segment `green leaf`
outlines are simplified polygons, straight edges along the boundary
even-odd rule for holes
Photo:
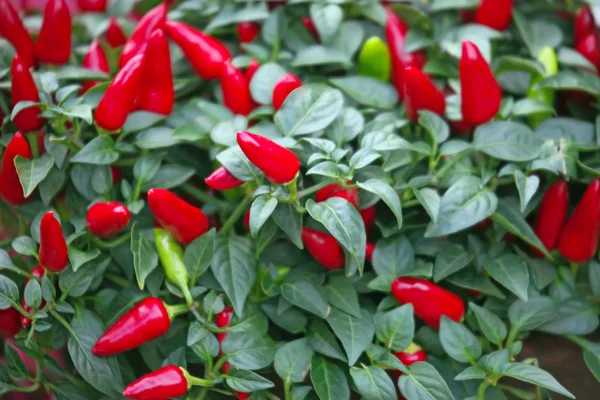
[[[373,319],[367,312],[363,310],[362,315],[360,319],[344,313],[335,309],[331,309],[331,313],[326,320],[342,343],[348,357],[348,365],[353,366],[360,356],[371,342],[373,338],[375,331]]]
[[[0,275],[0,310],[4,310],[15,305],[18,305],[19,301],[19,290],[16,284],[10,279],[4,275]]]
[[[222,351],[228,356],[228,360],[232,366],[242,369],[255,370],[265,368],[273,362],[276,349],[272,339],[257,332],[253,331],[248,331],[244,332],[236,332],[228,334],[222,343]]]
[[[600,96],[600,80],[597,75],[580,71],[559,71],[557,74],[547,77],[533,87],[534,90],[546,88],[550,88],[558,90],[576,90],[588,93],[596,96]]]
[[[435,190],[428,188],[424,188],[422,189],[415,189],[414,192],[415,196],[424,208],[427,213],[430,217],[433,223],[436,223],[439,214],[440,204],[440,198],[438,194]]]
[[[216,229],[212,229],[196,239],[186,247],[184,255],[184,262],[188,271],[192,283],[195,283],[208,269],[213,258],[215,243]]]
[[[25,197],[29,197],[40,183],[45,179],[54,163],[52,158],[49,154],[45,154],[40,157],[32,160],[19,156],[15,157],[14,162],[16,169],[23,191]]]
[[[249,392],[267,389],[273,387],[274,385],[271,381],[251,371],[244,370],[235,368],[231,368],[227,373],[226,381],[228,386],[234,390],[240,392]]]
[[[312,4],[310,7],[310,14],[319,35],[319,37],[323,43],[330,43],[340,28],[341,23],[343,19],[343,11],[337,4]]]
[[[450,275],[464,268],[472,262],[473,258],[473,254],[467,252],[463,246],[455,244],[451,244],[442,248],[436,258],[434,269],[434,281],[438,282]]]
[[[415,327],[413,312],[413,305],[409,303],[388,312],[380,312],[374,315],[376,338],[385,344],[386,348],[396,351],[402,351],[408,348],[413,339]]]
[[[279,347],[275,355],[274,364],[275,370],[285,384],[294,383],[302,383],[308,371],[313,354],[313,350],[309,344],[307,339],[303,338],[289,342]]]
[[[467,363],[473,363],[478,360],[482,353],[482,347],[478,340],[466,327],[451,320],[447,316],[442,316],[440,327],[440,338],[442,345],[449,356],[460,362]]]
[[[541,147],[543,140],[534,134],[527,126],[520,123],[509,121],[495,121],[479,126],[475,131],[473,143],[476,150],[481,151],[497,159],[508,161],[529,161],[535,159],[539,156]]]
[[[595,331],[598,327],[600,322],[597,314],[593,306],[589,302],[582,298],[573,297],[559,303],[554,318],[538,327],[537,330],[557,335],[587,335]]]
[[[444,142],[448,139],[450,134],[450,130],[448,125],[445,120],[436,114],[430,111],[426,110],[419,110],[419,124],[424,127],[434,141],[435,143],[439,144]]]
[[[254,200],[250,210],[250,230],[253,237],[257,237],[256,236],[261,228],[273,212],[276,207],[278,203],[277,199],[273,197],[273,198],[268,199],[267,196],[260,196]]]
[[[56,168],[56,160],[55,163],[55,167],[51,168],[47,176],[42,181],[39,185],[39,190],[40,196],[44,205],[48,206],[50,203],[62,189],[66,179],[65,171],[60,170]]]
[[[102,135],[93,139],[89,142],[76,154],[71,158],[71,162],[76,163],[103,165],[111,164],[118,160],[119,156],[118,152],[114,150],[114,143],[112,138],[107,135]]]
[[[338,178],[341,174],[341,170],[337,164],[331,161],[324,161],[314,166],[307,171],[306,175],[317,175],[324,176],[332,178]]]
[[[304,247],[301,236],[302,232],[302,216],[291,203],[279,203],[271,215],[273,219],[276,223],[288,236],[299,249],[303,249]]]
[[[322,289],[328,302],[334,307],[349,314],[359,318],[361,317],[361,312],[357,293],[353,286],[348,284],[347,280],[343,278],[329,280],[331,282]]]
[[[592,373],[596,379],[600,381],[600,355],[587,350],[584,350],[584,360],[588,368]]]
[[[379,276],[387,276],[393,279],[409,271],[413,270],[414,264],[414,252],[410,243],[405,236],[397,235],[391,237],[379,240],[376,246],[372,261],[373,268]]]
[[[216,156],[217,160],[230,172],[237,178],[244,181],[256,180],[261,175],[261,171],[251,163],[238,146],[234,146],[220,153]]]
[[[471,380],[478,379],[476,380],[481,380],[485,378],[487,374],[484,370],[476,366],[471,366],[466,369],[459,374],[454,378],[457,381]]]
[[[512,325],[510,330],[523,331],[529,331],[534,329],[553,318],[556,311],[556,305],[554,301],[547,297],[542,296],[530,298],[529,301],[517,300],[509,307],[508,312],[509,319]]]
[[[517,187],[519,194],[521,205],[521,212],[524,212],[529,202],[535,194],[539,186],[540,181],[538,176],[534,175],[527,177],[518,169],[514,174],[515,179],[515,183]]]
[[[97,258],[100,254],[100,249],[96,248],[89,252],[84,252],[73,247],[70,247],[68,253],[71,266],[75,273],[80,267],[88,262],[93,260]]]
[[[316,354],[311,357],[311,367],[310,376],[315,390],[318,395],[320,400],[350,400],[350,389],[345,375],[341,368],[327,360],[325,357]]]
[[[340,78],[331,78],[330,82],[339,88],[354,100],[363,105],[383,109],[391,109],[398,103],[398,95],[396,90],[389,84],[372,77],[364,76],[347,76]]]
[[[42,293],[41,288],[39,284],[36,279],[31,279],[25,287],[24,296],[25,302],[32,310],[36,310],[40,307],[42,299]]]
[[[376,366],[363,366],[363,368],[358,368],[354,367],[350,368],[350,373],[357,388],[362,397],[366,400],[396,400],[396,390],[393,382],[389,375],[382,369]]]
[[[402,209],[399,196],[393,188],[388,184],[378,179],[370,179],[365,182],[358,182],[357,184],[360,188],[376,195],[382,199],[395,215],[397,220],[398,229],[402,229]]]
[[[409,367],[409,373],[401,376],[398,382],[398,386],[403,396],[408,399],[421,400],[453,400],[454,398],[443,378],[433,366],[424,362],[417,362]]]
[[[486,271],[497,281],[523,300],[527,302],[528,294],[529,277],[527,265],[521,258],[513,254],[505,254],[495,258],[487,257],[484,264]]]
[[[519,363],[508,363],[503,365],[499,372],[501,374],[509,377],[536,385],[574,399],[575,397],[568,391],[553,377],[547,372],[541,369],[531,365]]]
[[[4,348],[5,350],[6,366],[11,377],[18,379],[23,379],[29,377],[30,375],[22,359],[16,349],[6,340]]]
[[[174,130],[167,127],[162,126],[158,127],[152,127],[144,130],[136,134],[135,145],[143,149],[154,149],[170,147],[174,146],[180,143],[180,140],[173,136]]]
[[[17,253],[29,256],[37,256],[37,245],[35,241],[31,237],[27,236],[21,236],[12,241],[11,246]]]
[[[314,350],[326,356],[345,362],[347,362],[347,359],[341,350],[334,336],[322,320],[313,320],[309,328],[309,333],[307,337],[308,342]]]
[[[327,318],[331,310],[331,308],[320,290],[311,282],[304,280],[294,282],[284,283],[281,287],[281,294],[291,303],[322,318]]]
[[[137,182],[146,182],[151,180],[157,173],[160,167],[160,165],[165,155],[166,154],[159,152],[155,152],[157,153],[152,153],[138,159],[135,164],[133,170],[134,176]]]
[[[279,80],[285,76],[287,72],[280,66],[278,64],[269,62],[260,66],[258,70],[255,73],[250,83],[250,88],[253,99],[258,103],[268,105],[272,104],[272,94],[275,87]]]
[[[497,345],[501,345],[506,337],[507,335],[507,329],[504,323],[499,317],[490,311],[473,303],[469,303],[469,306],[476,317],[481,330],[489,341]]]
[[[131,251],[133,255],[133,263],[137,281],[140,289],[144,290],[145,283],[146,279],[158,265],[158,254],[155,246],[152,240],[146,235],[139,230],[138,222],[136,220],[131,229]]]

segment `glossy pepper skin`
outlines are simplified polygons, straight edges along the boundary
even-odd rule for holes
[[[511,19],[514,0],[482,0],[475,12],[474,19],[476,23],[487,26],[496,30],[503,31],[509,27]]]
[[[388,47],[384,41],[377,36],[373,36],[368,39],[365,42],[359,56],[359,75],[372,77],[380,80],[384,82],[388,81],[391,75],[391,56]]]
[[[334,270],[343,268],[345,264],[345,256],[341,247],[335,238],[331,235],[324,232],[308,228],[302,228],[302,239],[304,244],[309,252],[321,265],[330,270]]]
[[[39,279],[43,277],[45,273],[45,269],[40,265],[38,265],[30,270],[30,274]],[[27,327],[31,325],[31,320],[22,314],[20,317],[21,324],[23,327]],[[26,304],[24,297],[21,302],[21,305],[26,312],[31,313],[32,311],[31,307]],[[45,300],[43,298],[39,308],[43,308],[45,304]],[[26,287],[30,280],[30,278],[26,278],[24,288]]]
[[[580,41],[576,46],[575,49],[596,67],[600,66],[600,45],[598,36],[595,32],[590,34]]]
[[[158,228],[154,228],[154,235],[156,248],[167,279],[178,286],[184,295],[188,304],[192,304],[192,298],[188,287],[189,275],[184,262],[183,255],[183,249],[178,245],[173,237],[168,231]]]
[[[243,72],[234,66],[228,61],[223,64],[221,72],[220,80],[223,97],[223,103],[232,113],[240,115],[247,116],[255,108],[255,104],[252,98],[250,91],[249,82]]]
[[[583,40],[591,34],[595,34],[596,32],[595,20],[592,12],[589,6],[583,6],[577,14],[575,19],[574,26],[574,45],[576,46]]]
[[[151,34],[144,54],[143,73],[140,84],[140,88],[136,98],[136,103],[137,109],[164,115],[168,115],[172,112],[175,97],[171,64],[171,60],[168,41],[166,35],[162,29],[157,29]]]
[[[140,87],[141,79],[143,75],[143,68],[144,60],[143,55],[139,55],[132,58],[116,75],[110,84],[95,111],[94,118],[97,125],[103,129],[110,131],[116,131],[122,128],[130,111],[134,105],[134,101]]]
[[[205,183],[211,188],[215,190],[227,190],[235,188],[241,186],[245,182],[238,179],[225,168],[226,167],[221,166],[212,173],[205,179]]]
[[[236,27],[237,35],[240,43],[249,43],[253,42],[260,33],[260,26],[253,22],[239,22]]]
[[[260,67],[260,63],[254,58],[253,58],[249,66],[246,68],[245,75],[248,82],[249,83],[256,72],[259,68]]]
[[[316,192],[316,202],[321,202],[326,200],[332,197],[339,197],[344,199],[348,201],[356,208],[358,208],[359,200],[359,196],[357,188],[344,188],[338,184],[331,184],[321,189]],[[352,182],[347,182],[350,184]]]
[[[60,222],[54,216],[53,212],[49,211],[42,217],[40,225],[40,239],[39,260],[41,265],[50,272],[58,273],[65,269],[68,263],[68,248],[65,240]]]
[[[406,67],[403,73],[404,77],[403,82],[403,95],[406,112],[409,118],[412,122],[417,123],[419,119],[419,110],[428,110],[438,115],[443,116],[446,107],[446,103],[444,94],[424,72],[414,67]]]
[[[409,366],[417,362],[427,362],[427,355],[425,351],[419,346],[413,342],[404,351],[396,352],[394,354],[405,366]],[[396,372],[395,376],[398,377],[402,375],[402,371],[394,371]]]
[[[166,189],[151,189],[148,193],[148,200],[149,206],[154,216],[161,226],[170,232],[178,242],[186,245],[205,233],[208,229],[208,220],[204,213],[198,208],[193,206]]]
[[[17,155],[30,160],[32,156],[27,139],[20,133],[16,133],[8,144],[2,156],[2,163],[0,171],[0,196],[5,203],[12,205],[20,205],[27,202],[29,198],[24,196],[23,190],[14,162]]]
[[[320,37],[315,25],[312,19],[308,17],[303,17],[302,19],[302,23],[306,29],[311,35],[317,43],[320,43]]]
[[[0,338],[9,338],[13,337],[20,331],[21,327],[19,323],[19,312],[14,308],[11,307],[0,311]]]
[[[276,184],[283,184],[292,181],[298,173],[300,166],[299,160],[293,152],[279,145],[265,137],[247,132],[237,132],[237,141],[242,150],[251,162],[261,170],[270,181]]]
[[[145,51],[148,41],[153,31],[163,27],[166,21],[167,5],[163,2],[147,13],[139,22],[129,38],[124,45],[123,50],[119,59],[119,67],[123,68],[131,59]]]
[[[105,34],[108,44],[112,47],[119,47],[124,45],[127,41],[125,34],[119,24],[115,17],[111,17]]]
[[[70,57],[71,51],[71,28],[72,22],[70,12],[67,4],[65,0],[49,0],[45,7],[43,21],[35,46],[35,54],[38,61],[49,64],[60,65],[67,63]]]
[[[94,235],[101,238],[111,238],[123,231],[130,221],[130,213],[127,207],[121,203],[109,201],[111,202],[100,202],[96,203],[89,208],[87,212],[86,219],[88,230]]]
[[[180,367],[173,365],[168,365],[164,367],[143,376],[127,386],[123,392],[123,396],[131,399],[142,400],[166,400],[185,395],[191,386],[188,382],[185,372]]]
[[[567,182],[563,179],[554,183],[545,193],[542,199],[537,219],[534,225],[534,231],[547,250],[551,251],[555,249],[567,216],[569,197]],[[543,254],[531,246],[533,253],[542,258]]]
[[[137,304],[114,323],[106,331],[98,340],[92,349],[93,354],[100,356],[109,356],[130,350],[165,334],[169,329],[171,325],[171,318],[164,302],[158,298],[154,297],[148,297]]]
[[[301,80],[296,76],[288,72],[284,77],[277,82],[274,88],[272,99],[272,103],[275,110],[278,110],[283,104],[290,93],[302,85]]]
[[[414,314],[435,329],[439,329],[440,319],[444,315],[456,322],[460,322],[465,314],[465,306],[462,300],[456,295],[431,282],[417,278],[404,277],[396,279],[392,282],[391,289],[393,296],[402,304],[411,303],[414,308]]]
[[[14,107],[21,101],[31,101],[36,103],[40,101],[39,93],[32,75],[29,69],[29,65],[23,61],[17,53],[12,61],[11,70],[11,86],[12,106]],[[42,112],[36,107],[28,107],[17,114],[14,119],[14,123],[18,130],[24,133],[35,131],[41,129],[46,121],[38,116]]]
[[[107,57],[103,49],[97,40],[93,40],[84,58],[83,63],[83,67],[91,70],[103,72],[109,74],[109,66]],[[98,84],[100,82],[92,81],[87,81],[82,85],[81,94],[85,93],[90,89]]]
[[[461,108],[463,119],[466,123],[476,126],[487,122],[493,118],[499,110],[502,98],[502,92],[486,60],[484,59],[476,45],[468,41],[464,41],[462,47],[462,53],[459,65],[460,80],[461,86]]]
[[[108,0],[78,0],[78,6],[80,10],[87,12],[105,12],[106,10]]]
[[[368,232],[374,224],[376,216],[376,211],[375,206],[370,206],[370,207],[360,210],[359,211],[363,220],[365,226],[365,230]]]
[[[371,243],[366,243],[365,258],[367,261],[372,262],[372,261],[373,254],[375,250],[375,245]]]
[[[12,44],[20,58],[27,67],[35,66],[35,46],[33,40],[29,34],[13,5],[11,0],[0,0],[0,35]]]
[[[180,22],[169,21],[165,23],[166,31],[170,38],[179,46],[198,75],[205,80],[210,80],[218,78],[220,76],[223,63],[231,58],[229,50],[218,40],[190,26]]]
[[[588,261],[595,255],[598,245],[598,241],[600,234],[600,179],[595,179],[588,187],[583,196],[562,230],[558,242],[558,247],[562,256],[569,261],[575,263],[582,263]]]

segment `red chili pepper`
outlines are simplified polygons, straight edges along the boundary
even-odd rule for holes
[[[13,5],[11,0],[0,0],[0,36],[4,37],[15,48],[16,52],[26,65],[28,67],[34,66],[35,62],[35,46],[33,41]]]
[[[272,103],[275,110],[278,110],[283,104],[290,93],[301,86],[302,86],[301,80],[296,76],[288,72],[284,77],[277,82],[274,88],[272,99]]]
[[[576,50],[595,66],[598,67],[600,66],[600,45],[598,36],[595,32],[590,34],[582,40],[576,45]]]
[[[245,75],[248,82],[249,83],[256,72],[260,66],[260,63],[254,58],[253,58],[250,64],[247,68],[245,72]]]
[[[365,230],[368,232],[374,224],[376,215],[376,211],[375,206],[372,206],[365,209],[359,210],[365,226]]]
[[[19,312],[14,308],[11,307],[0,311],[0,338],[10,338],[15,336],[21,329],[19,322]]]
[[[560,234],[565,222],[567,214],[569,198],[567,182],[562,178],[552,185],[546,192],[541,202],[538,216],[534,226],[534,231],[549,252],[556,248]],[[531,251],[539,257],[543,257],[542,253],[532,246]]]
[[[569,261],[575,263],[582,263],[588,261],[595,255],[598,245],[598,241],[600,234],[600,179],[595,179],[588,187],[582,198],[563,228],[558,241],[558,248],[563,257]]]
[[[148,191],[148,204],[154,216],[163,228],[169,231],[178,242],[186,245],[207,232],[208,228],[208,220],[204,213],[198,208],[193,206],[166,189],[152,189]]]
[[[111,17],[105,34],[106,35],[106,39],[108,43],[111,47],[118,47],[123,46],[127,42],[127,38],[124,32],[118,23],[115,17]]]
[[[438,115],[443,116],[446,107],[446,103],[444,94],[432,81],[427,75],[417,68],[411,67],[406,67],[403,73],[404,83],[403,95],[406,112],[410,120],[417,124],[420,117],[418,111],[423,110],[428,110]]]
[[[315,25],[312,19],[308,17],[303,17],[302,19],[302,23],[306,29],[311,35],[317,43],[320,43],[320,37]]]
[[[367,243],[366,246],[365,257],[367,261],[372,262],[372,257],[375,250],[375,245],[371,243]]]
[[[65,240],[60,222],[54,216],[53,211],[49,211],[41,218],[40,229],[40,239],[39,260],[41,265],[49,271],[56,273],[60,272],[66,268],[68,263],[68,248]]]
[[[246,231],[250,231],[250,210],[247,210],[245,214],[244,215],[244,221],[243,221]]]
[[[127,386],[123,392],[123,396],[133,399],[144,400],[166,400],[185,395],[191,386],[191,382],[188,382],[186,371],[179,367],[174,365],[168,365],[164,367],[143,376]]]
[[[283,184],[292,181],[298,173],[300,167],[300,163],[296,155],[291,151],[279,145],[265,137],[247,132],[237,132],[237,141],[241,149],[251,162],[261,170],[270,181],[276,184]]]
[[[94,235],[101,238],[111,238],[123,231],[130,221],[130,212],[126,206],[118,202],[98,202],[89,208],[86,217],[87,226],[89,231]]]
[[[215,322],[218,328],[225,328],[229,326],[231,322],[233,315],[233,308],[229,307],[225,307],[221,312],[216,315]],[[222,356],[222,350],[221,345],[223,341],[227,335],[226,333],[217,333],[217,339],[219,343],[219,355]],[[239,400],[244,400],[249,397],[249,393],[239,392],[235,391],[236,394]],[[227,374],[231,366],[227,361],[222,368],[223,373]]]
[[[221,166],[205,179],[206,184],[213,189],[218,190],[227,190],[232,189],[238,187],[245,182],[238,179],[225,168],[226,167]]]
[[[359,196],[357,188],[344,188],[338,184],[331,184],[317,191],[316,196],[316,202],[320,202],[325,201],[330,198],[335,197],[343,198],[349,202],[356,208],[358,208],[359,200]],[[346,184],[352,184],[349,180]]]
[[[236,30],[240,43],[249,43],[253,42],[260,33],[260,27],[258,24],[251,22],[242,22],[237,24]]]
[[[340,269],[344,267],[345,263],[345,256],[341,247],[335,238],[331,235],[324,232],[308,228],[302,228],[302,240],[310,254],[322,265],[326,268],[330,270]]]
[[[71,27],[72,23],[69,8],[65,0],[49,0],[45,7],[43,21],[35,46],[35,54],[37,59],[44,63],[60,65],[67,63],[70,57],[71,51]]]
[[[24,62],[18,54],[13,59],[11,70],[11,85],[12,107],[16,106],[21,101],[30,101],[38,103],[40,100],[39,93],[34,80],[29,69],[28,64]],[[17,114],[14,119],[14,123],[18,130],[24,133],[35,131],[40,129],[44,126],[45,120],[38,117],[41,112],[38,107],[28,107]]]
[[[246,116],[255,108],[255,104],[250,93],[249,82],[242,72],[228,61],[225,61],[222,67],[220,78],[221,87],[223,95],[223,103],[229,110],[235,114]]]
[[[122,176],[121,168],[114,166],[109,167],[111,168],[112,183],[114,184],[120,181]]]
[[[175,97],[168,40],[162,29],[158,29],[153,32],[148,41],[148,44],[144,54],[144,60],[143,73],[138,94],[136,99],[137,109],[164,115],[169,115],[172,111]]]
[[[97,125],[102,128],[109,131],[116,131],[122,128],[132,107],[133,107],[135,98],[140,88],[141,79],[143,75],[143,65],[144,58],[141,54],[132,58],[116,75],[110,84],[95,111],[94,118]]]
[[[90,12],[104,12],[106,11],[107,1],[109,0],[78,0],[78,6],[81,11]]]
[[[476,45],[469,41],[464,41],[462,47],[462,54],[459,65],[461,89],[461,108],[463,120],[469,124],[476,126],[487,122],[493,118],[499,110],[502,98],[502,92],[486,60],[484,59]]]
[[[28,142],[21,133],[16,133],[7,145],[2,158],[2,165],[0,171],[0,196],[5,203],[12,205],[20,205],[29,201],[29,197],[25,197],[23,191],[16,169],[14,162],[17,155],[31,160],[32,156]]]
[[[406,366],[409,366],[417,362],[427,362],[427,355],[423,349],[415,343],[411,343],[406,350],[394,353],[397,358]],[[396,371],[396,378],[400,377],[403,373],[400,371]]]
[[[219,77],[223,63],[231,58],[229,50],[218,40],[190,26],[180,22],[168,21],[165,25],[167,33],[172,40],[179,46],[198,75],[205,80],[211,80]]]
[[[97,40],[93,40],[84,58],[83,63],[84,68],[105,73],[109,73],[109,66],[107,57],[103,49]],[[93,87],[100,83],[96,81],[86,81],[83,85],[80,93],[83,94]]]
[[[439,329],[441,316],[445,315],[452,320],[456,322],[460,322],[464,316],[465,310],[464,304],[460,297],[448,291],[433,283],[422,279],[405,277],[394,280],[391,286],[393,296],[402,304],[411,303],[414,308],[414,314],[435,329]]]
[[[145,15],[139,22],[124,46],[123,51],[119,59],[119,65],[121,69],[128,64],[131,59],[145,51],[148,40],[154,30],[162,28],[166,22],[167,7],[165,3],[161,3]]]
[[[475,12],[474,19],[476,23],[501,31],[507,29],[511,21],[512,11],[514,0],[482,0]]]
[[[592,12],[589,6],[583,6],[580,10],[576,16],[574,24],[574,45],[576,46],[583,40],[591,34],[595,34],[596,32],[595,20]]]
[[[40,264],[30,270],[30,274],[37,278],[41,279],[45,275],[45,270]],[[27,327],[31,325],[31,320],[25,316],[21,314],[20,320],[23,327]],[[31,307],[26,304],[24,297],[21,302],[21,306],[26,312],[31,313],[32,311]],[[45,304],[45,300],[43,298],[39,308],[43,308]],[[24,287],[26,287],[30,280],[30,278],[26,278]]]

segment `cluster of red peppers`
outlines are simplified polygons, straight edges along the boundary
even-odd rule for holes
[[[585,6],[577,13],[574,23],[574,43],[575,49],[589,61],[598,69],[600,70],[600,45],[595,23],[595,19],[589,6]]]

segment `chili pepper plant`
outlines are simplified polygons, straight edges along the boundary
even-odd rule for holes
[[[598,115],[600,51],[594,2],[549,0],[311,1],[267,1],[49,0],[32,7],[29,1],[0,0],[0,111],[2,160],[0,170],[0,337],[0,395],[4,399],[191,399],[374,400],[543,399],[595,393],[591,386],[564,387],[531,350],[537,336],[553,335],[557,347],[571,341],[578,346],[577,358],[592,380],[600,378],[600,345],[592,340],[599,324],[600,300],[600,119]]]

